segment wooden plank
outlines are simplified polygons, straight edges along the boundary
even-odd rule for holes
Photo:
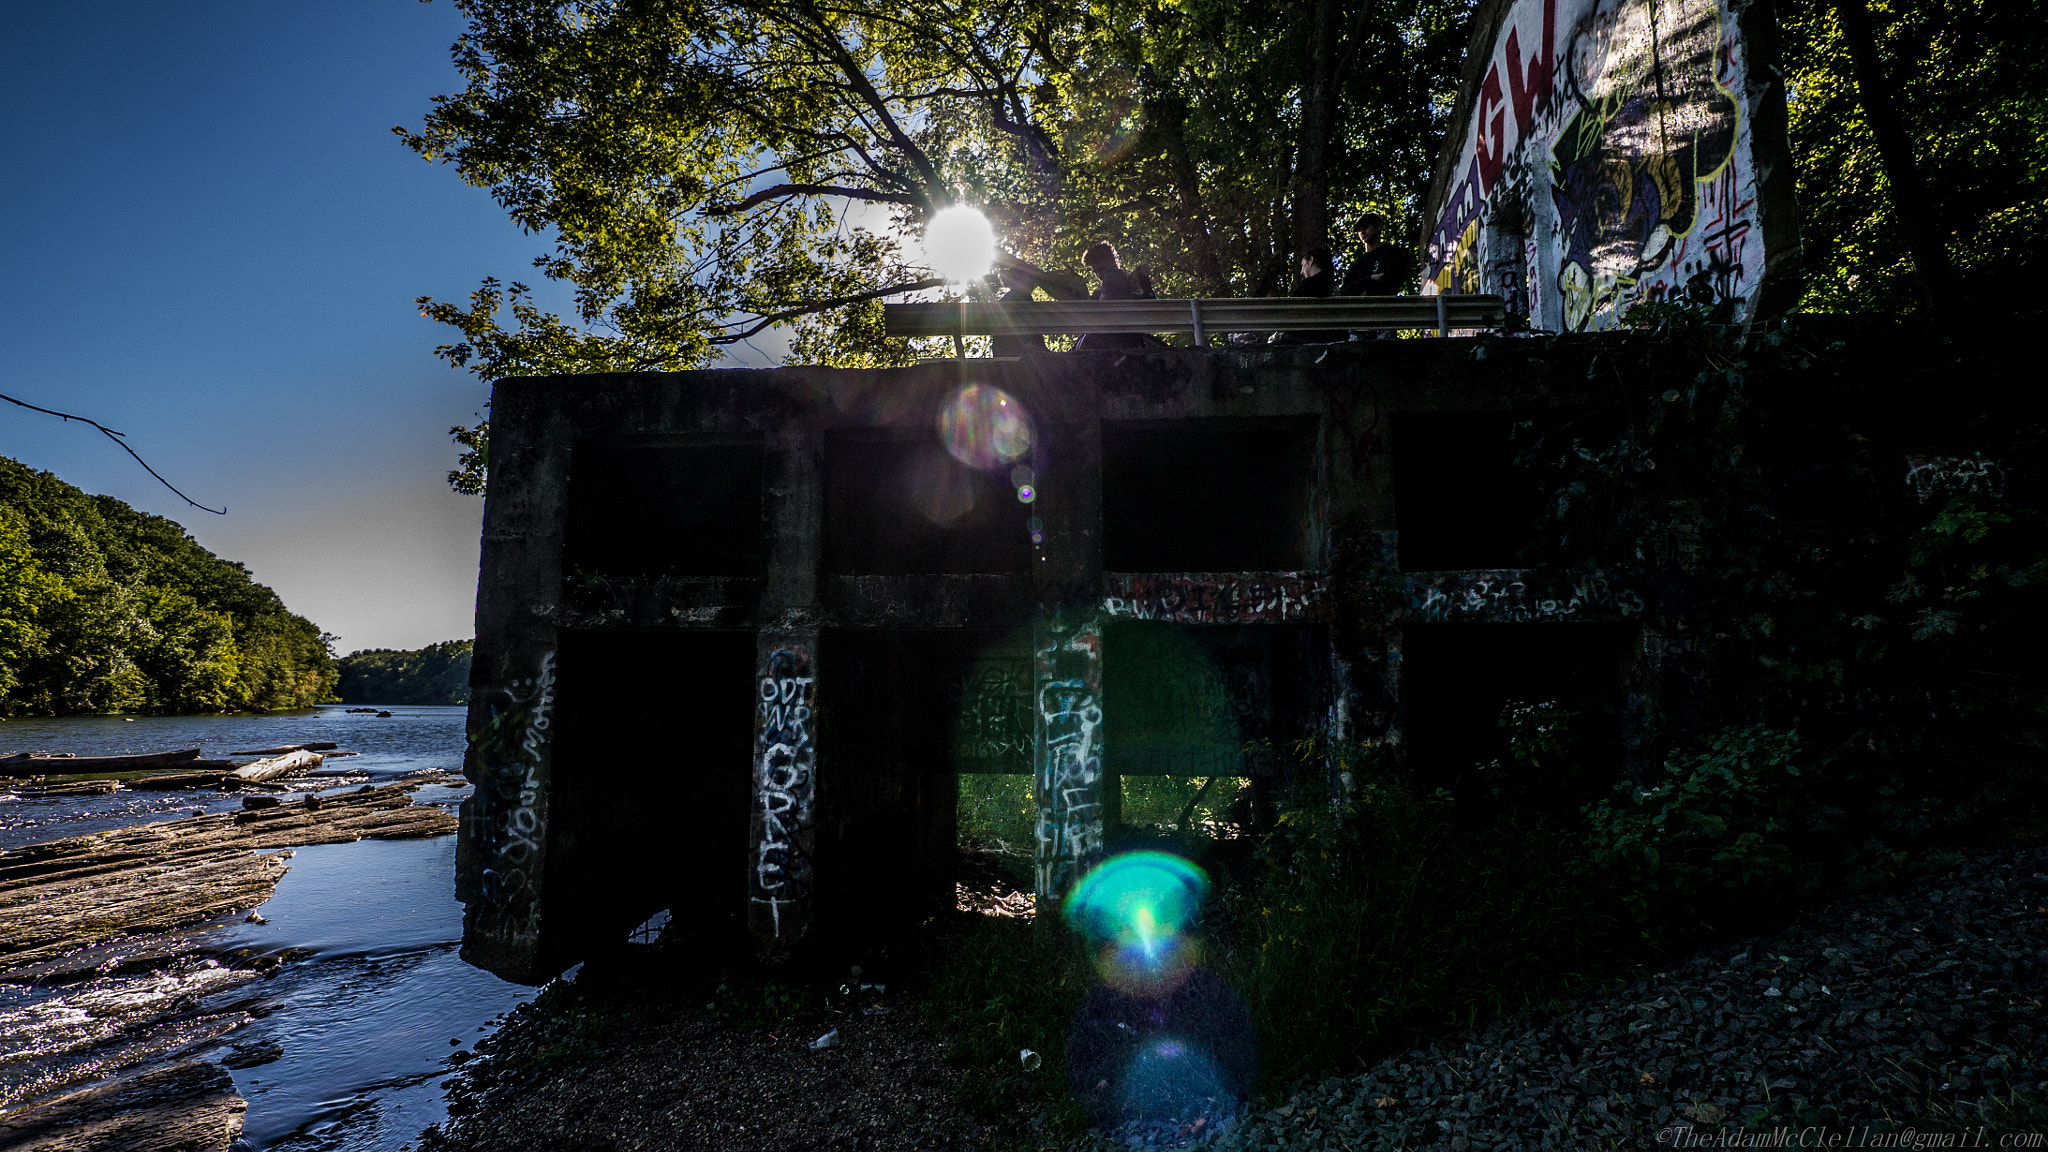
[[[183,762],[195,760],[200,756],[200,748],[176,751],[125,755],[83,757],[65,755],[45,755],[22,753],[0,758],[0,776],[19,777],[23,776],[109,772],[160,767],[183,767]]]
[[[1195,332],[1198,323],[1205,334],[1246,331],[1436,329],[1441,301],[1444,326],[1455,329],[1492,328],[1503,323],[1504,301],[1492,295],[1441,296],[1217,299],[1213,300],[1166,299],[1121,301],[1067,301],[923,303],[885,305],[885,329],[890,336],[942,336],[957,333],[990,335]]]

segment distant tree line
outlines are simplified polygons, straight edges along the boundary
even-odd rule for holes
[[[403,704],[436,705],[463,704],[469,699],[469,678],[474,641],[460,640],[432,644],[420,650],[369,649],[352,653],[340,660],[340,695],[343,702],[353,704]]]
[[[214,712],[298,708],[333,700],[338,674],[327,638],[314,623],[289,611],[273,590],[253,581],[245,565],[214,556],[172,520],[141,512],[112,497],[91,495],[53,476],[0,456],[0,715]]]

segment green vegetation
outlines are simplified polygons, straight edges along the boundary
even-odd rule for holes
[[[1807,310],[1829,312],[1905,312],[1928,309],[1930,296],[1957,318],[1980,312],[2039,311],[2034,289],[2048,242],[2048,136],[2039,127],[2048,116],[2048,25],[2036,8],[1987,0],[1873,0],[1866,7],[1876,74],[1860,79],[1842,15],[1866,9],[1865,1],[1809,2],[1780,5],[1803,242]],[[1904,167],[1894,168],[1881,157],[1870,105],[1888,104],[1898,125]],[[1917,247],[1936,265],[1916,278]]]
[[[371,649],[354,652],[340,659],[339,696],[345,704],[371,704],[449,705],[466,703],[469,695],[469,675],[474,642],[467,639],[433,644],[418,650]]]
[[[137,511],[111,497],[89,495],[51,475],[0,457],[0,716],[297,709],[332,699],[338,674],[326,638],[313,623],[289,612],[273,591],[252,581],[244,565],[216,557],[191,539],[175,521]]]

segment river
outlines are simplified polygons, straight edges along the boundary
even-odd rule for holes
[[[248,1149],[386,1152],[412,1145],[421,1129],[444,1118],[443,1082],[495,1022],[536,990],[502,981],[458,959],[462,910],[453,893],[455,837],[415,841],[369,841],[301,847],[273,897],[258,909],[266,924],[236,918],[193,930],[190,957],[164,967],[47,987],[0,984],[0,1110],[160,1059],[202,1057],[227,1064],[249,1106],[242,1137]],[[424,771],[458,771],[464,744],[463,708],[391,706],[389,719],[331,707],[265,716],[29,719],[0,723],[0,754],[32,750],[108,754],[201,747],[205,756],[327,739],[358,755],[329,763],[363,770],[377,783]],[[0,799],[0,848],[242,805],[233,794],[122,792],[102,797]],[[417,794],[420,801],[455,806],[469,789],[432,786]],[[266,953],[290,957],[265,977],[237,964]]]

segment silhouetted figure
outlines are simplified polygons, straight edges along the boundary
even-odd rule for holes
[[[1383,240],[1385,218],[1377,214],[1368,214],[1359,221],[1357,231],[1361,251],[1346,270],[1341,294],[1353,296],[1388,296],[1401,294],[1411,278],[1407,250]]]
[[[1333,295],[1336,285],[1331,252],[1326,246],[1317,245],[1303,255],[1300,262],[1300,277],[1289,294],[1290,298],[1328,298]],[[1342,330],[1299,330],[1280,333],[1273,342],[1283,344],[1309,344],[1346,342],[1350,334]]]
[[[1084,252],[1082,262],[1100,280],[1091,300],[1133,300],[1154,298],[1148,270],[1142,267],[1134,271],[1126,271],[1121,267],[1117,250],[1108,241],[1098,241]],[[1087,333],[1076,343],[1076,351],[1127,350],[1146,348],[1153,343],[1146,335],[1134,333]]]
[[[1035,333],[1030,334],[994,335],[991,339],[991,354],[996,357],[1016,357],[1031,353],[1042,353],[1047,351],[1043,336]],[[1027,302],[1034,298],[1034,285],[1032,279],[1027,275],[1012,272],[1006,269],[998,274],[999,279],[1008,289],[999,299],[998,303]]]

